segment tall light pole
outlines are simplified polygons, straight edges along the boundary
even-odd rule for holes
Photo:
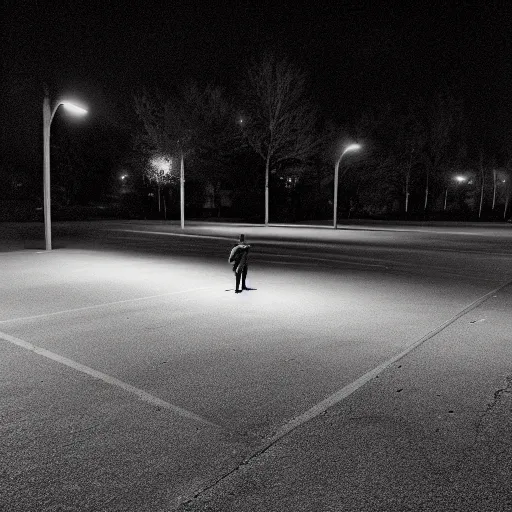
[[[185,209],[185,185],[184,162],[184,156],[182,150],[180,161],[180,209],[181,229],[184,229]]]
[[[337,207],[338,191],[339,169],[340,163],[343,156],[348,152],[357,151],[362,148],[360,144],[351,144],[345,148],[337,160],[335,165],[334,182],[334,203],[333,224],[333,228],[337,230]]]
[[[43,183],[44,191],[44,213],[45,235],[45,247],[47,251],[52,250],[51,229],[51,200],[50,177],[50,129],[53,118],[59,106],[62,105],[69,111],[76,115],[83,115],[87,113],[86,110],[71,103],[63,100],[58,100],[55,104],[52,109],[50,105],[50,100],[48,88],[44,88],[45,95],[43,102],[43,131],[44,163]]]
[[[405,201],[405,211],[406,215],[408,214],[409,196],[410,196],[409,189],[410,179],[412,164],[414,150],[414,146],[411,150],[410,159],[408,168],[406,176],[406,180]]]
[[[496,169],[493,169],[493,192],[492,211],[494,212],[496,200],[496,192],[497,178],[497,174]]]

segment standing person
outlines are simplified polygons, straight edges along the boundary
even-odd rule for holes
[[[245,243],[245,235],[241,234],[238,242],[232,249],[229,258],[229,263],[233,264],[233,271],[235,272],[236,284],[235,293],[241,293],[242,290],[247,290],[246,283],[246,279],[248,268],[247,260],[248,258],[248,253],[251,246]],[[242,288],[239,290],[240,280],[242,280]]]

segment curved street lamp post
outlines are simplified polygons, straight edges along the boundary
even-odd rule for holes
[[[58,100],[52,110],[50,103],[49,92],[45,87],[45,94],[43,102],[43,135],[44,157],[44,172],[43,177],[44,185],[44,213],[45,235],[45,247],[47,251],[52,250],[51,231],[51,202],[50,179],[50,127],[55,114],[59,106],[63,105],[67,110],[76,115],[83,115],[87,113],[86,110],[67,101]]]
[[[338,190],[339,172],[339,168],[342,157],[348,152],[357,151],[362,148],[360,144],[351,144],[345,148],[337,160],[335,165],[334,184],[334,203],[333,224],[333,228],[337,230],[337,208]]]

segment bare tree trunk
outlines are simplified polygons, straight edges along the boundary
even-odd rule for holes
[[[221,216],[221,200],[222,200],[220,192],[221,186],[220,182],[217,182],[216,189],[216,195],[215,199],[217,204],[217,217],[220,218]]]
[[[414,149],[413,150],[412,148],[410,157],[409,166],[406,175],[406,180],[405,201],[405,213],[407,214],[408,212],[409,198],[410,193],[409,195],[410,176],[412,165],[412,161]]]
[[[483,184],[482,182],[480,198],[479,213],[478,217],[479,217],[480,219],[482,210],[483,202],[483,195],[484,193],[483,188]]]
[[[180,210],[181,224],[181,228],[184,229],[184,218],[185,198],[185,192],[184,185],[185,187],[184,166],[184,157],[182,152],[181,156],[180,175]]]
[[[164,214],[164,220],[167,220],[166,211],[167,213],[166,206],[166,200],[165,193],[163,198]]]
[[[448,185],[445,190],[444,207],[444,211],[446,211],[447,205]]]
[[[493,173],[493,197],[492,206],[492,210],[494,213],[496,198],[496,171],[494,168]]]
[[[505,203],[503,217],[505,221],[506,217],[509,202],[510,198],[510,193],[508,193],[505,200]]]
[[[157,186],[158,204],[158,208],[159,214],[161,211],[161,194],[160,185]]]
[[[409,171],[406,176],[406,181],[405,200],[405,211],[406,215],[408,213],[409,197],[409,182],[410,176]]]
[[[483,201],[484,192],[485,178],[483,164],[482,158],[480,162],[481,180],[481,188],[480,199],[479,212],[478,216],[480,220],[482,211]]]
[[[267,156],[266,162],[265,177],[265,225],[267,226],[269,222],[269,178],[270,164],[270,160]]]
[[[426,212],[428,201],[429,182],[429,171],[427,171],[426,178],[425,191],[424,210]]]
[[[334,176],[333,205],[333,228],[337,230],[337,219],[338,215],[337,208],[338,195],[339,173],[339,169],[340,159],[337,159],[335,166]]]

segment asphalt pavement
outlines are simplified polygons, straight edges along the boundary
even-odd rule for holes
[[[510,229],[475,226],[345,226],[338,231],[313,228],[191,224],[183,232],[178,225],[159,222],[100,222],[96,223],[55,223],[54,252],[42,251],[41,225],[3,225],[0,283],[0,450],[1,454],[0,503],[7,511],[72,510],[83,511],[238,510],[348,511],[371,510],[511,510],[511,325],[512,238]],[[253,243],[248,283],[252,290],[236,295],[227,255],[240,231]]]

